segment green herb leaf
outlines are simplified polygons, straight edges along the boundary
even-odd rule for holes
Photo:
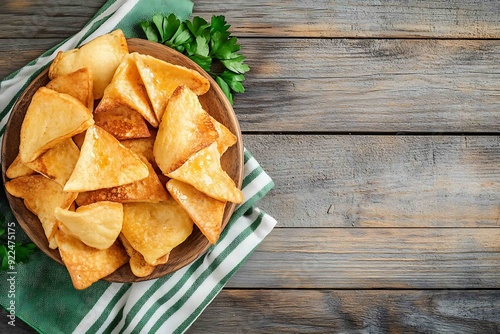
[[[8,240],[9,236],[6,235],[6,225],[7,223],[4,215],[0,211],[0,237],[1,241],[0,246],[0,270],[4,271],[8,270],[12,266],[12,262],[9,263],[9,255],[14,257],[15,263],[23,263],[28,262],[30,255],[36,251],[36,246],[32,243],[23,244],[20,242],[13,242],[12,240]],[[11,232],[11,228],[9,224],[9,233]]]
[[[240,49],[237,38],[231,35],[229,31],[230,26],[223,15],[212,16],[210,23],[198,16],[182,22],[173,14],[167,16],[160,14],[155,14],[152,18],[152,23],[147,21],[141,22],[140,26],[148,40],[164,44],[186,55],[213,77],[229,100],[233,105],[233,93],[241,93],[245,91],[243,84],[244,74],[250,70],[249,66],[244,63],[245,57],[239,53]],[[219,71],[214,69],[221,67]]]
[[[155,14],[152,19],[152,21],[156,28],[160,36],[161,41],[163,44],[166,40],[165,34],[166,18],[162,16],[164,15],[159,14]]]
[[[163,43],[167,40],[171,40],[178,32],[181,22],[174,14],[171,14],[167,17],[163,17],[163,19],[164,23],[162,27],[164,32],[165,39]],[[160,14],[156,14],[160,16],[162,15]]]
[[[211,21],[211,31],[214,32],[218,31],[220,32],[224,32],[228,30],[230,26],[230,25],[225,24],[227,23],[224,16],[222,15],[218,16],[212,16]]]
[[[146,35],[147,39],[154,42],[159,42],[158,36],[157,34],[157,30],[154,29],[149,22],[145,21],[140,23],[140,26]]]
[[[187,27],[190,31],[192,35],[197,36],[202,35],[201,31],[202,31],[210,27],[210,23],[209,25],[206,20],[198,16],[193,18],[192,23],[191,21],[187,21],[185,22]]]
[[[220,76],[229,86],[234,92],[240,93],[244,93],[244,87],[242,83],[243,80],[244,82],[244,75],[240,74],[236,74],[233,72],[226,70]]]
[[[194,61],[196,63],[204,70],[207,72],[210,72],[210,70],[212,63],[212,58],[206,56],[196,55],[197,54],[190,56],[190,59]]]
[[[233,96],[231,92],[230,88],[226,81],[221,77],[220,76],[216,76],[215,80],[224,93],[228,98],[231,104],[233,104]]]

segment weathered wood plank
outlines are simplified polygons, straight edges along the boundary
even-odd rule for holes
[[[454,40],[403,40],[343,39],[339,40],[283,39],[242,39],[244,53],[252,70],[247,75],[247,92],[236,96],[235,108],[245,131],[335,131],[454,132],[489,132],[500,131],[500,71],[496,70],[500,61],[500,41]]]
[[[236,288],[342,289],[462,289],[499,288],[500,278],[500,228],[409,228],[364,228],[360,229],[338,228],[277,228],[271,233],[228,282],[227,287]]]
[[[246,82],[247,92],[237,96],[235,107],[243,130],[247,132],[274,131],[312,131],[425,132],[429,133],[454,132],[491,132],[500,131],[500,72],[494,70],[500,62],[500,41],[378,40],[265,40],[241,39],[251,69]],[[7,44],[0,44],[0,78],[5,76],[57,43],[55,39],[25,41],[16,39]]]
[[[417,1],[387,1],[381,2],[348,0],[294,1],[280,2],[265,0],[251,1],[240,0],[227,2],[195,0],[194,14],[208,18],[213,15],[225,15],[234,32],[240,36],[289,37],[378,37],[405,38],[409,37],[452,38],[500,38],[500,4],[494,0],[481,0],[467,1],[463,0]],[[0,3],[0,38],[12,38],[12,31],[16,31],[21,38],[40,38],[68,36],[78,31],[97,11],[106,0],[87,0],[84,7],[69,0],[24,0],[5,0]]]
[[[244,144],[274,180],[276,187],[257,205],[273,215],[283,227],[500,227],[500,181],[498,177],[500,166],[500,136],[342,136],[320,135],[244,135]]]
[[[241,290],[225,289],[210,304],[187,332],[191,334],[198,333],[289,333],[293,332],[314,333],[363,331],[375,334],[382,333],[437,333],[449,332],[458,334],[483,333],[494,333],[500,331],[499,304],[500,290],[471,290],[421,291],[401,290],[397,291],[377,290],[321,290],[317,291],[305,290]],[[0,331],[13,334],[29,334],[37,332],[17,319],[15,327],[8,326],[4,321],[0,322]],[[6,311],[0,308],[0,318],[6,319]]]
[[[19,39],[13,39],[6,43],[0,43],[0,80],[9,74],[24,66],[32,60],[36,58],[49,49],[58,44],[59,40],[57,39],[41,39],[37,40]]]
[[[250,1],[243,0],[231,1],[223,5],[219,2],[207,0],[195,0],[194,14],[209,18],[212,14],[225,15],[233,30],[241,36],[264,36],[311,37],[383,37],[400,38],[404,37],[487,38],[498,38],[500,34],[500,2],[493,0],[480,0],[468,1],[460,0],[414,1],[327,0],[313,1],[296,0],[283,2],[266,0]]]
[[[55,38],[62,40],[78,32],[103,5],[107,0],[86,0],[84,6],[79,2],[71,0],[4,0],[0,2],[0,38],[21,38],[25,39],[44,38]]]
[[[500,329],[500,291],[384,291],[346,291],[324,290],[319,291],[301,290],[223,290],[205,310],[187,333],[368,333],[376,334],[383,333],[498,333]]]

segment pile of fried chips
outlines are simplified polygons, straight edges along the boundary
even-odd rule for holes
[[[100,279],[107,276],[128,262],[134,275],[141,277],[149,276],[159,264],[167,263],[170,252],[192,234],[193,222],[212,244],[218,241],[226,202],[242,203],[244,196],[221,166],[220,158],[226,149],[236,143],[237,137],[204,110],[197,97],[209,91],[210,82],[198,72],[139,53],[129,53],[127,42],[121,30],[98,37],[80,48],[58,53],[49,70],[50,83],[36,91],[28,108],[21,128],[19,154],[7,170],[6,190],[12,195],[23,199],[26,207],[39,218],[51,249],[58,248],[76,289],[84,289]]]

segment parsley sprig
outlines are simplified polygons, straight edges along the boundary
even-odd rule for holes
[[[15,240],[13,228],[11,224],[7,224],[4,214],[0,212],[0,270],[4,271],[11,270],[11,271],[15,269],[14,265],[18,263],[26,263],[29,259],[30,255],[34,253],[36,249],[35,244],[31,243],[24,244],[20,242],[14,241]]]
[[[231,27],[226,21],[224,16],[212,16],[210,23],[204,19],[197,16],[190,20],[182,22],[173,14],[166,16],[162,14],[155,14],[152,18],[152,22],[146,21],[139,23],[148,40],[164,44],[184,54],[195,62],[213,77],[229,100],[233,105],[233,93],[241,93],[245,91],[243,84],[245,78],[244,74],[249,71],[249,66],[244,63],[246,57],[239,53],[240,47],[236,38],[227,30]]]

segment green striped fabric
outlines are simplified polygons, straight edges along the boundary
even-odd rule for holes
[[[15,302],[15,315],[41,333],[184,333],[221,290],[228,280],[275,226],[276,220],[254,206],[273,186],[273,182],[250,153],[245,149],[244,162],[244,177],[242,189],[245,201],[237,207],[217,244],[190,265],[162,278],[133,284],[110,283],[100,280],[84,291],[74,290],[67,270],[40,252],[35,253],[27,264],[18,264],[14,271],[0,273],[0,304],[8,311],[10,303]],[[0,82],[0,135],[2,135],[11,109],[20,93],[36,75],[45,69],[58,51],[71,49],[97,36],[121,28],[127,37],[141,37],[137,30],[137,23],[159,12],[166,14],[172,12],[183,18],[190,17],[193,4],[186,0],[110,0],[100,9],[89,23],[78,33],[64,41]],[[9,222],[15,222],[2,191],[0,195],[0,208]],[[9,295],[10,284],[7,278],[15,277],[15,298]],[[27,238],[20,227],[16,227],[16,240],[20,241]]]

